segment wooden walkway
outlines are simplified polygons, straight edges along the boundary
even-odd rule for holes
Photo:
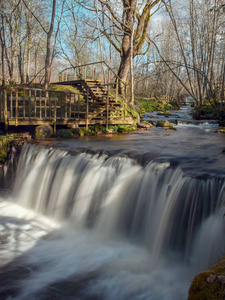
[[[51,124],[56,130],[56,125],[66,125],[74,127],[85,126],[88,130],[88,126],[99,123],[107,127],[111,125],[126,124],[133,125],[133,120],[126,117],[127,111],[126,92],[124,98],[118,98],[118,84],[124,84],[115,73],[104,61],[92,63],[64,69],[59,75],[59,82],[56,82],[57,85],[71,85],[76,87],[76,92],[69,92],[20,87],[5,87],[0,88],[0,122],[5,124],[6,129],[9,126]]]
[[[87,127],[91,125],[98,123],[102,124],[106,126],[118,124],[131,124],[131,120],[126,118],[126,103],[120,103],[112,96],[107,91],[99,82],[95,81],[89,82],[85,80],[78,80],[80,81],[66,82],[61,82],[61,84],[68,84],[77,86],[77,93],[55,91],[51,90],[44,90],[33,88],[11,87],[0,88],[0,122],[5,124],[6,129],[8,126],[31,125],[37,125],[48,124],[53,125],[55,129],[57,125],[66,125],[74,127],[83,126]]]

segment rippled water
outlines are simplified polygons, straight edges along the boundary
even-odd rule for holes
[[[54,146],[71,151],[96,151],[102,153],[107,153],[111,155],[125,155],[137,159],[142,163],[146,163],[153,159],[170,160],[175,164],[179,164],[183,170],[192,176],[198,176],[208,174],[219,176],[224,176],[225,162],[225,155],[221,152],[225,147],[225,134],[215,133],[219,127],[217,122],[208,120],[196,121],[192,120],[191,114],[192,108],[185,105],[180,111],[171,111],[175,116],[169,117],[157,116],[157,112],[145,114],[145,120],[155,120],[166,119],[178,122],[178,124],[173,126],[178,130],[174,131],[169,131],[163,128],[154,127],[147,131],[139,131],[135,133],[117,135],[91,136],[79,138],[72,140],[62,141],[53,143]]]

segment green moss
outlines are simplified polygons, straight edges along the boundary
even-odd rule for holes
[[[221,107],[214,107],[210,104],[206,104],[196,107],[195,108],[193,111],[193,118],[196,119],[205,119],[203,118],[210,119],[217,119],[222,121],[220,122],[223,122],[225,118],[225,111],[220,108]],[[220,126],[222,126],[221,124]]]
[[[136,127],[133,127],[129,125],[120,125],[119,124],[118,129],[117,131],[120,133],[123,133],[135,131],[136,129]]]
[[[68,92],[77,93],[79,92],[78,89],[73,86],[68,85],[64,85],[50,84],[49,89],[55,91],[59,91]]]
[[[167,103],[169,104],[164,104],[164,110],[173,110],[174,108],[171,104]]]
[[[6,134],[5,136],[1,136],[0,139],[1,144],[0,149],[0,162],[3,163],[7,158],[8,154],[10,150],[10,138],[13,138],[19,135],[17,134]]]
[[[73,137],[73,132],[72,134],[71,130],[67,129],[61,129],[57,131],[56,134],[57,136],[62,138],[69,139]]]
[[[210,269],[197,275],[194,279],[189,290],[189,295],[188,300],[223,300],[225,295],[225,289],[224,285],[225,275],[225,255],[219,262]]]
[[[91,134],[97,134],[102,133],[103,127],[101,124],[97,123],[98,124],[94,124],[91,128]]]
[[[152,101],[143,100],[139,99],[135,99],[135,103],[136,109],[137,109],[139,113],[144,113],[154,111],[158,111],[162,110],[163,106],[162,103],[160,103]]]

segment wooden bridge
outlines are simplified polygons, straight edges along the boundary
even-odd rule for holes
[[[87,78],[87,70],[87,66],[92,66],[93,75],[96,76],[96,69],[93,68],[94,63],[73,68],[74,74],[77,68],[81,69],[82,67],[86,68],[84,77],[79,70],[79,76],[84,79],[76,78],[73,73],[73,78],[68,74],[69,68],[60,73],[59,80],[56,84],[69,85],[76,87],[77,92],[69,92],[20,87],[8,87],[0,88],[0,122],[5,124],[5,127],[9,126],[28,125],[34,125],[51,124],[56,130],[56,125],[66,125],[74,127],[83,126],[87,129],[89,125],[99,123],[106,126],[118,124],[132,124],[132,119],[126,117],[127,104],[125,99],[118,98],[118,80],[116,80],[116,88],[112,89],[112,83],[103,84],[101,79],[91,78]]]

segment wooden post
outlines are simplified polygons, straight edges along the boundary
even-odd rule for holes
[[[107,87],[107,95],[106,110],[106,128],[108,131],[109,117],[109,84]]]
[[[49,118],[51,121],[51,108],[52,110],[51,105],[51,97],[52,95],[50,91],[49,94]]]
[[[89,107],[89,90],[87,90],[87,98],[86,102],[87,100],[86,107],[86,130],[88,130],[88,121]]]
[[[69,119],[71,119],[72,108],[72,104],[71,103],[72,100],[71,97],[72,99],[71,94],[69,94],[70,103],[69,104]]]
[[[27,90],[23,89],[23,119],[25,119],[25,91]]]
[[[31,118],[31,90],[29,90],[29,121]]]
[[[37,102],[36,104],[37,98],[37,92],[35,88],[35,90],[34,94],[35,92],[34,97],[34,117],[36,120],[36,112],[37,108],[36,110],[37,104],[36,106]]]
[[[124,117],[124,121],[126,118],[126,105],[128,104],[124,103],[124,111],[123,113]]]
[[[42,92],[40,89],[39,93],[40,91],[39,100],[39,109],[40,119],[42,119]]]
[[[4,118],[5,130],[8,130],[8,123],[7,108],[7,89],[4,89]]]
[[[69,80],[68,79],[68,68],[66,71],[66,80],[65,81]]]
[[[66,93],[65,100],[65,119],[67,119],[67,95]]]
[[[62,109],[62,99],[63,95],[61,92],[60,99],[60,109],[61,107],[60,112],[60,117],[62,121],[62,114],[63,116]]]
[[[74,110],[73,108],[74,114],[74,121],[76,117],[76,94],[73,94],[73,98]]]
[[[55,103],[54,114],[54,123],[53,121],[54,129],[54,133],[56,133],[56,127],[57,113],[56,101],[56,97],[55,99]]]
[[[80,94],[78,94],[78,120],[80,120]]]
[[[10,88],[10,118],[13,118],[13,100],[12,95],[12,91]]]
[[[16,106],[15,104],[16,109],[15,113],[16,119],[15,126],[18,126],[18,89],[16,89]]]

